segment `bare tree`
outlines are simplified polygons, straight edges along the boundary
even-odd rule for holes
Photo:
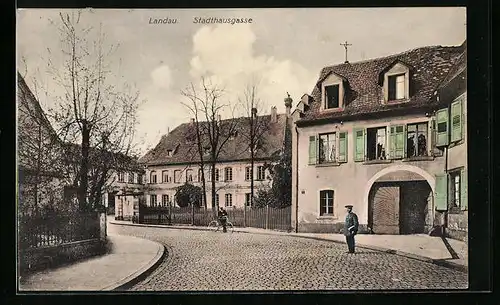
[[[116,49],[113,45],[106,47],[107,38],[100,26],[97,30],[92,27],[86,27],[81,21],[81,11],[66,14],[60,13],[58,22],[53,22],[60,34],[61,50],[58,55],[48,48],[49,56],[46,70],[64,93],[51,97],[56,106],[48,112],[54,121],[59,136],[67,145],[66,159],[68,166],[68,172],[73,176],[73,184],[77,189],[77,196],[80,210],[87,210],[99,206],[102,193],[110,180],[111,169],[119,168],[119,162],[127,159],[120,156],[130,155],[137,119],[136,114],[138,106],[139,93],[126,83],[120,86],[119,75],[113,72],[110,59]],[[62,68],[53,62],[59,55],[63,58]]]
[[[224,95],[224,90],[215,84],[214,84],[202,77],[201,82],[201,89],[197,90],[193,84],[181,93],[191,101],[191,103],[188,108],[192,112],[196,113],[195,117],[197,129],[197,136],[198,150],[203,164],[208,164],[210,169],[211,183],[211,204],[214,214],[216,214],[216,195],[217,189],[216,185],[215,166],[219,162],[221,154],[225,152],[226,144],[233,137],[238,126],[238,121],[234,117],[235,108],[229,103],[221,102]],[[222,114],[225,110],[229,110],[231,118],[223,120],[221,118]],[[202,181],[205,178],[203,173]],[[204,120],[202,123],[199,118]]]
[[[251,186],[250,205],[253,206],[255,193],[254,186],[254,166],[256,153],[259,145],[259,140],[269,128],[270,119],[265,116],[259,114],[263,109],[263,105],[262,100],[259,98],[257,82],[253,81],[247,85],[243,93],[243,96],[239,98],[239,104],[243,108],[245,115],[245,131],[242,135],[246,142],[245,149],[250,151],[250,180]],[[246,215],[244,215],[244,225],[246,225]],[[246,203],[244,209],[244,214],[246,214]]]
[[[205,147],[204,142],[202,136],[200,125],[200,111],[199,107],[203,102],[198,95],[195,88],[193,84],[191,83],[188,89],[181,91],[182,95],[189,99],[190,103],[182,103],[192,114],[194,117],[194,131],[196,139],[196,143],[197,153],[199,157],[199,173],[202,173],[200,178],[202,185],[202,195],[203,207],[207,208],[206,188],[205,169],[205,164],[204,155]]]

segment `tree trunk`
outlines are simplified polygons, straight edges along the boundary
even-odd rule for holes
[[[82,212],[88,209],[87,200],[88,178],[89,162],[88,157],[89,159],[90,135],[90,129],[87,121],[83,120],[82,123],[82,154],[80,174],[80,184],[78,194],[79,207]]]
[[[215,171],[215,162],[212,162],[211,169],[211,187],[212,191],[211,195],[212,205],[212,211],[215,219],[217,216],[217,212],[218,208],[216,205],[216,190]],[[212,159],[215,160],[215,158]]]

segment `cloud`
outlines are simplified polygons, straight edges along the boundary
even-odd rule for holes
[[[168,65],[163,65],[159,67],[158,67],[151,72],[151,77],[155,85],[161,88],[168,89],[171,87],[173,80],[171,70]]]
[[[190,73],[195,79],[203,75],[213,80],[216,79],[219,84],[225,87],[231,99],[235,100],[242,92],[245,86],[257,78],[259,82],[259,88],[260,96],[264,103],[264,111],[269,111],[271,106],[277,106],[280,111],[284,111],[283,99],[288,91],[294,100],[298,100],[304,93],[310,93],[317,76],[317,71],[312,72],[299,64],[288,59],[279,59],[263,54],[256,54],[255,49],[256,36],[249,24],[233,26],[227,25],[205,26],[199,29],[193,37],[193,54]]]

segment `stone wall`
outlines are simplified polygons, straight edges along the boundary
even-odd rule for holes
[[[56,246],[31,249],[19,253],[19,268],[20,274],[24,274],[28,272],[54,267],[67,263],[105,253],[107,244],[106,240],[96,239],[90,239],[92,240],[87,240],[63,244]]]

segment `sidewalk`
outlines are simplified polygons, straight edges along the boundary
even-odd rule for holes
[[[69,290],[73,291],[104,290],[118,290],[145,275],[159,263],[165,254],[165,250],[164,246],[158,243],[139,238],[115,235],[108,235],[109,250],[107,254],[100,256],[91,258],[57,268],[42,271],[31,275],[26,278],[21,279],[19,286],[19,291],[62,291]]]
[[[462,271],[467,272],[468,266],[468,245],[464,242],[447,238],[445,239],[460,258],[454,259],[445,244],[442,237],[432,237],[426,234],[404,235],[382,235],[360,234],[356,236],[356,246],[358,247],[387,252],[423,261],[440,265]],[[263,234],[291,236],[336,242],[345,243],[345,236],[341,234],[301,233],[291,233],[247,227],[245,228],[234,228],[234,232],[244,233]],[[122,221],[110,220],[109,224],[151,227],[156,227],[176,229],[207,230],[209,228],[187,225],[159,225],[133,224],[128,221]]]

